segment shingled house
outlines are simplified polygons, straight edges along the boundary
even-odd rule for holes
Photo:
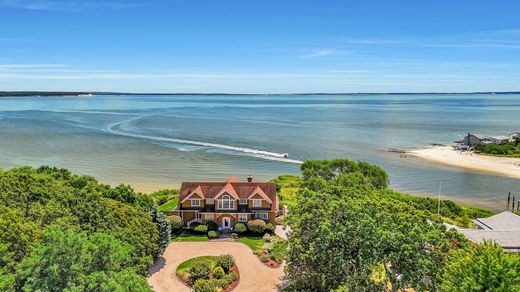
[[[182,218],[185,228],[194,222],[202,223],[204,224],[210,221],[215,221],[218,225],[220,230],[232,230],[234,225],[239,222],[245,223],[253,219],[262,219],[269,223],[275,224],[275,219],[279,211],[279,199],[276,192],[276,184],[268,182],[253,182],[253,178],[249,176],[246,182],[241,182],[235,177],[231,177],[223,182],[183,182],[181,188],[179,196],[179,202],[173,213]]]

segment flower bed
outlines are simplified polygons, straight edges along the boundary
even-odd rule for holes
[[[239,274],[238,269],[234,262],[234,259],[229,255],[223,255],[221,256],[203,256],[190,259],[182,263],[177,267],[176,272],[179,279],[186,285],[196,291],[230,291],[239,284]]]

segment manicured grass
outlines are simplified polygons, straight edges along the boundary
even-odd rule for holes
[[[180,274],[185,272],[194,264],[198,262],[206,262],[212,267],[216,266],[216,264],[218,257],[216,256],[200,256],[202,257],[198,257],[190,259],[182,263],[178,266],[176,270],[177,274]]]
[[[178,203],[178,197],[176,197],[172,199],[160,206],[159,207],[159,211],[170,211],[174,210]]]
[[[185,232],[177,236],[172,236],[171,241],[179,242],[188,241],[207,241],[209,240],[206,234],[198,234],[190,232]]]
[[[240,237],[236,240],[243,243],[247,245],[252,249],[254,253],[258,253],[262,252],[263,248],[263,246],[265,242],[261,236],[242,236],[244,237]]]

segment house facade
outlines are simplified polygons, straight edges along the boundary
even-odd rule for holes
[[[205,224],[211,221],[215,222],[219,226],[219,230],[232,230],[234,225],[239,222],[244,223],[254,219],[261,219],[269,223],[275,224],[275,219],[279,213],[279,199],[276,192],[276,184],[268,182],[253,182],[253,178],[250,175],[245,183],[232,176],[223,182],[183,182],[181,188],[179,195],[179,202],[173,213],[181,217],[183,221],[184,227],[188,227],[194,222]]]

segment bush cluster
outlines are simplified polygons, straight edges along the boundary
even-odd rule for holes
[[[208,227],[206,225],[200,224],[198,225],[194,227],[193,226],[193,231],[200,233],[204,233],[204,234],[208,232]]]
[[[175,232],[181,229],[182,227],[182,219],[180,216],[174,215],[169,215],[171,216],[167,216],[167,218],[169,221],[171,225],[172,232]]]
[[[217,223],[213,221],[210,221],[206,223],[207,228],[209,231],[214,230],[212,231],[217,231],[218,229],[218,225]]]
[[[253,232],[258,233],[262,233],[265,231],[266,227],[266,223],[264,220],[260,219],[253,219],[255,220],[250,220],[247,224],[248,229]]]
[[[234,227],[234,231],[239,234],[244,233],[247,231],[247,228],[245,224],[241,223],[236,223]]]
[[[230,255],[222,255],[218,257],[217,262],[217,266],[220,266],[226,272],[224,273],[229,273],[229,272],[231,268],[235,263],[233,257]]]
[[[212,230],[210,230],[207,235],[209,239],[214,239],[218,238],[218,233],[216,231]]]

